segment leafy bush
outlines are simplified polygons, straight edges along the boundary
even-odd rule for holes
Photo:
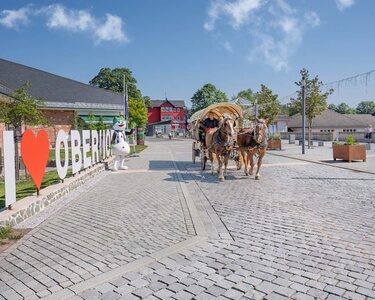
[[[346,145],[352,145],[356,144],[356,141],[354,137],[352,136],[354,135],[348,135],[345,142]]]
[[[269,134],[268,136],[268,140],[279,140],[281,139],[280,134],[276,133],[272,133],[274,134]]]

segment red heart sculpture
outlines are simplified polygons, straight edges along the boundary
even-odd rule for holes
[[[22,159],[36,186],[39,191],[43,179],[47,163],[49,156],[49,146],[48,135],[44,130],[40,130],[36,138],[34,134],[31,130],[26,130],[22,136],[21,145],[21,151]]]

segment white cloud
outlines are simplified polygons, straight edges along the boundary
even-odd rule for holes
[[[259,33],[255,33],[257,41],[258,46],[253,49],[247,59],[251,62],[257,62],[260,60],[264,60],[264,62],[272,67],[275,71],[279,71],[288,69],[288,64],[287,60],[288,56],[288,44],[284,41],[276,41],[272,36],[258,32]]]
[[[219,20],[228,24],[235,30],[243,29],[244,33],[248,36],[246,43],[248,43],[250,51],[247,57],[250,62],[261,62],[270,65],[275,71],[287,70],[289,66],[289,60],[293,53],[301,46],[303,39],[303,35],[308,28],[320,25],[320,18],[316,12],[311,12],[301,13],[295,8],[290,6],[286,0],[219,0],[211,2],[211,6],[208,12],[208,20],[205,24],[205,29],[213,31],[215,29],[215,25]]]
[[[238,28],[246,22],[249,18],[251,12],[259,8],[265,0],[236,0],[229,2],[225,0],[212,0],[210,8],[208,12],[208,21],[204,24],[204,28],[209,31],[213,30],[216,22],[222,14],[225,17],[229,17],[231,24],[233,28]]]
[[[29,6],[14,11],[6,10],[1,12],[0,16],[5,16],[0,19],[0,24],[10,28],[15,28],[21,23],[26,24],[28,21],[28,15],[46,16],[46,26],[51,29],[61,29],[76,32],[83,32],[91,34],[96,43],[107,41],[127,42],[129,41],[123,29],[124,23],[120,17],[108,13],[104,19],[100,19],[92,15],[89,11],[83,10],[70,10],[59,4],[52,5],[33,9]]]
[[[307,23],[313,27],[321,25],[320,24],[320,19],[316,12],[310,11],[308,12],[306,12],[304,16]]]
[[[89,12],[82,10],[66,10],[64,6],[58,5],[52,5],[45,9],[44,11],[47,16],[47,26],[50,28],[60,28],[75,31],[87,31],[95,28],[95,21]]]
[[[336,4],[340,11],[344,10],[344,9],[348,8],[354,4],[355,0],[335,0],[336,2]]]
[[[9,28],[18,29],[21,24],[27,24],[28,22],[28,15],[30,11],[29,5],[28,7],[24,7],[17,10],[4,10],[0,12],[0,24],[4,26]]]
[[[227,3],[223,8],[225,13],[226,13],[230,16],[232,20],[231,22],[233,27],[237,28],[244,24],[248,19],[250,17],[250,13],[254,10],[260,7],[262,2],[261,0],[238,0],[236,1],[231,3]]]
[[[105,23],[101,24],[97,27],[95,31],[95,35],[98,39],[100,41],[107,41],[114,40],[123,42],[127,42],[129,40],[128,39],[125,35],[122,29],[123,23],[122,19],[120,17],[109,14],[107,14]]]

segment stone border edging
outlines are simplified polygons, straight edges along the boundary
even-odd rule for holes
[[[65,178],[63,183],[58,183],[44,188],[39,192],[43,195],[37,196],[35,195],[26,197],[12,204],[12,210],[8,210],[6,209],[0,213],[0,228],[9,225],[14,226],[43,210],[58,199],[66,195],[71,191],[81,186],[96,174],[105,170],[107,165],[112,161],[112,157],[110,159],[96,165],[83,171],[78,175],[67,178]]]

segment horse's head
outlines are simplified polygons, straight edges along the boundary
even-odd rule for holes
[[[267,119],[258,119],[257,117],[256,122],[255,131],[255,135],[254,140],[255,138],[256,143],[261,144],[265,142],[267,137]]]
[[[227,136],[227,138],[226,142],[228,142],[234,138],[235,136],[235,129],[234,131],[235,124],[235,120],[229,116],[227,116],[220,120],[219,125],[219,131]]]

